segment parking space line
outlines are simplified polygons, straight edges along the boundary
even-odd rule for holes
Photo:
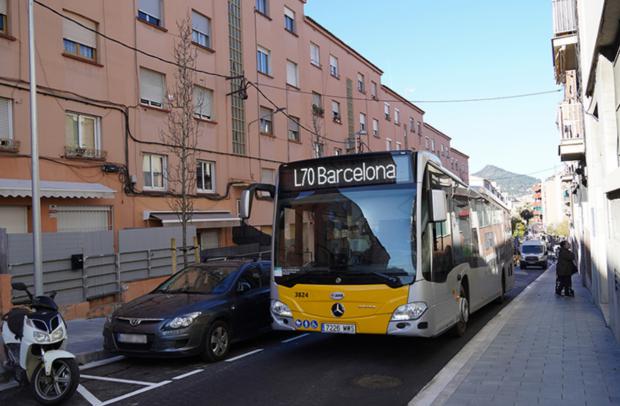
[[[205,370],[203,369],[198,369],[187,373],[176,376],[171,379],[175,380],[179,380],[187,377],[201,372]]]
[[[118,378],[105,377],[101,376],[86,375],[82,374],[80,378],[88,379],[104,381],[120,383],[146,386],[150,386],[157,385],[158,383],[139,381],[122,379]]]
[[[306,333],[281,341],[281,343],[288,343],[302,338],[310,335],[309,333]]]
[[[172,382],[171,380],[166,380],[168,381],[163,381],[137,390],[106,401],[101,403],[100,405],[103,406],[107,405],[126,399],[145,392],[155,389],[168,384]]]
[[[120,356],[116,356],[88,363],[80,366],[79,369],[81,370],[85,370],[106,365],[123,360],[126,356],[118,355]]]
[[[93,406],[99,406],[103,403],[97,398],[89,391],[82,385],[80,383],[77,388],[77,392],[87,401]]]
[[[257,349],[252,351],[251,351],[229,359],[226,359],[225,362],[232,362],[240,359],[254,354],[260,352],[264,350],[262,349]]]

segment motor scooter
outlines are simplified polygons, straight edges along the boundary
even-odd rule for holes
[[[12,371],[16,381],[22,385],[29,384],[36,399],[39,403],[46,405],[53,405],[61,403],[71,397],[77,388],[79,381],[79,369],[74,355],[64,350],[67,339],[67,328],[54,300],[55,293],[45,296],[33,296],[23,282],[13,282],[11,287],[15,290],[24,291],[28,297],[28,308],[20,307],[15,307],[2,317],[0,327],[7,359],[4,364],[5,369]]]

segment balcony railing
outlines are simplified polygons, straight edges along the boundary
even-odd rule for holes
[[[576,0],[552,0],[554,30],[555,36],[575,32],[577,31],[576,8]]]
[[[15,153],[19,151],[20,143],[20,141],[15,140],[11,138],[0,138],[0,152],[11,152]]]
[[[76,159],[106,160],[107,152],[102,150],[97,149],[80,147],[72,146],[65,146],[65,158]]]
[[[584,159],[585,155],[584,124],[584,116],[582,104],[578,102],[568,103],[570,102],[564,102],[559,105],[558,119],[557,123],[561,138],[559,148],[559,154],[562,161],[578,161]]]

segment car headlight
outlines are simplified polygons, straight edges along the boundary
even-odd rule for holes
[[[58,341],[64,338],[65,334],[64,328],[61,326],[55,330],[50,334],[51,341]]]
[[[413,302],[415,303],[406,304],[398,307],[394,312],[392,316],[392,321],[404,321],[415,320],[421,317],[427,309],[426,303],[422,302]]]
[[[171,321],[167,325],[168,327],[173,329],[184,328],[188,327],[194,322],[197,317],[201,315],[201,312],[195,312],[176,317]]]
[[[34,340],[38,343],[48,343],[51,341],[50,336],[46,333],[39,331],[35,331],[37,330],[33,331],[33,336]]]
[[[271,305],[271,309],[272,313],[278,316],[283,317],[292,317],[292,313],[290,309],[287,305],[283,303],[278,300],[274,300]]]

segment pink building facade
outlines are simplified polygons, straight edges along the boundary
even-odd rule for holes
[[[171,91],[175,81],[173,48],[179,34],[177,23],[188,17],[192,24],[197,63],[194,94],[205,102],[195,109],[199,135],[197,149],[195,203],[198,233],[202,249],[234,244],[233,228],[239,225],[237,206],[242,189],[251,182],[273,182],[280,163],[320,156],[381,150],[426,149],[423,133],[427,132],[459,162],[460,172],[450,168],[448,157],[435,150],[447,167],[463,177],[467,177],[467,156],[450,147],[450,138],[424,123],[424,111],[381,83],[383,71],[304,13],[304,0],[231,0],[225,1],[171,0],[104,1],[53,0],[35,7],[39,142],[41,162],[43,232],[159,227],[170,217],[170,195],[179,189],[168,181],[166,173],[177,164],[162,136],[167,126]],[[0,0],[0,164],[0,227],[12,232],[30,232],[30,153],[27,4],[17,0]],[[271,233],[272,203],[260,201],[255,205],[251,224],[267,234]]]

